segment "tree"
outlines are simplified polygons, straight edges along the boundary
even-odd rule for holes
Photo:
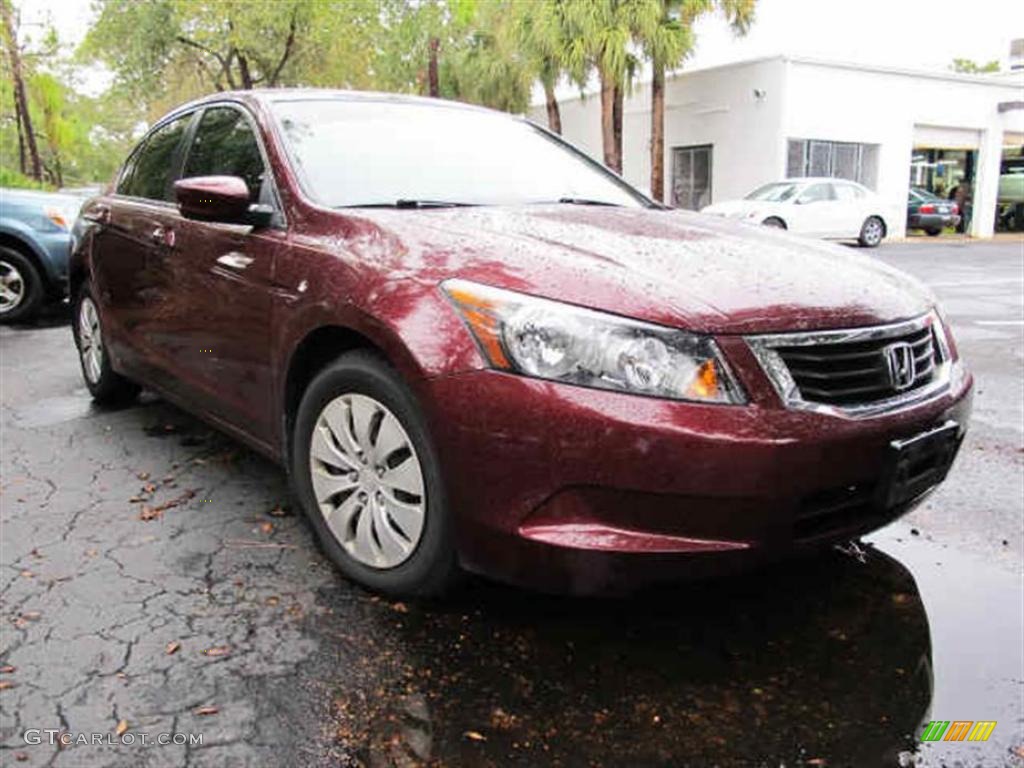
[[[596,68],[600,79],[602,143],[605,164],[617,172],[622,171],[622,148],[621,119],[624,94],[639,63],[629,49],[636,30],[648,27],[652,22],[639,18],[643,14],[653,14],[653,7],[649,0],[563,0],[567,30],[571,43],[566,57],[569,69],[578,77],[592,66]]]
[[[80,48],[83,58],[101,61],[113,71],[121,88],[152,105],[172,93],[178,101],[213,90],[241,89],[306,84],[344,86],[367,86],[367,75],[377,31],[378,4],[367,0],[277,0],[273,2],[250,2],[246,0],[219,0],[213,4],[188,0],[97,0],[98,16]],[[349,80],[339,69],[339,62],[358,77]],[[327,73],[336,78],[336,82],[323,82]]]
[[[0,12],[3,18],[5,45],[10,69],[13,88],[18,138],[20,167],[23,174],[29,173],[34,180],[42,182],[42,167],[32,123],[31,111],[26,93],[25,81],[14,15],[10,0],[0,0]],[[25,154],[26,147],[30,164],[26,169]]]
[[[969,74],[973,74],[992,73],[1000,71],[1000,62],[996,59],[983,64],[979,64],[971,59],[961,58],[954,58],[950,66],[951,70],[958,73]]]
[[[753,19],[755,0],[648,0],[654,7],[651,11],[635,14],[639,25],[636,39],[652,62],[651,107],[651,196],[659,202],[664,201],[664,92],[666,71],[679,66],[692,50],[694,42],[692,31],[693,24],[699,16],[720,9],[738,34],[745,33]]]
[[[582,89],[585,84],[585,74],[577,69],[576,78],[572,77],[569,64],[569,52],[573,44],[565,11],[565,3],[561,0],[520,0],[512,3],[507,17],[508,22],[503,28],[510,39],[511,45],[527,58],[544,90],[549,129],[561,135],[561,116],[555,88],[564,75],[569,75]]]

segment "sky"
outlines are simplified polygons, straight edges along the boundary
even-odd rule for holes
[[[1005,68],[1011,39],[1024,36],[1024,2],[1017,0],[813,0],[758,0],[755,23],[745,38],[736,38],[721,18],[707,17],[696,24],[697,47],[684,67],[691,69],[781,53],[861,63],[900,66],[915,69],[946,69],[953,58],[969,58],[983,63],[998,58]],[[19,0],[24,25],[50,16],[63,43],[76,44],[84,36],[91,14],[91,0]],[[103,88],[108,79],[94,71],[83,76],[84,90],[92,92]]]

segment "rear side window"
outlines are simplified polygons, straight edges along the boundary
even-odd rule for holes
[[[858,199],[864,196],[860,189],[848,184],[835,184],[834,188],[837,200],[845,201]]]
[[[830,200],[834,199],[833,190],[831,184],[822,183],[809,186],[799,197],[799,202],[803,204]]]
[[[219,175],[235,176],[243,179],[249,188],[250,200],[255,203],[259,201],[265,170],[264,164],[255,135],[246,117],[237,109],[226,107],[214,107],[206,110],[201,118],[186,162],[184,177]]]
[[[154,131],[131,159],[118,185],[118,193],[156,200],[172,200],[170,185],[178,148],[192,115],[187,115],[172,121]]]

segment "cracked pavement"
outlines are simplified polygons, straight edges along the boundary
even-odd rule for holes
[[[884,248],[881,256],[936,283],[980,381],[974,427],[948,485],[911,516],[874,535],[863,556],[832,555],[744,577],[651,592],[625,602],[545,597],[476,581],[445,603],[391,603],[346,583],[320,554],[291,500],[282,470],[151,394],[125,410],[94,409],[83,386],[63,309],[33,326],[0,329],[0,764],[29,766],[606,765],[941,765],[968,755],[976,765],[1012,765],[1022,738],[1021,582],[1022,356],[1020,326],[1001,322],[1021,319],[1019,245],[927,245]],[[998,718],[991,744],[961,749],[918,744],[921,724],[931,718]],[[26,744],[28,728],[104,736],[101,744]],[[202,744],[140,745],[139,738],[163,733],[202,735]],[[948,269],[933,266],[936,254],[950,260]]]

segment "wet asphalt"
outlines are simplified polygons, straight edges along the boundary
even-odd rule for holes
[[[872,535],[858,548],[738,577],[647,592],[627,600],[587,600],[542,596],[476,580],[443,604],[382,601],[341,579],[317,550],[277,467],[152,395],[118,411],[94,409],[84,390],[62,309],[31,326],[0,328],[0,765],[53,766],[837,766],[1024,766],[1024,246],[1019,242],[969,244],[925,241],[883,247],[874,255],[914,273],[938,292],[978,381],[973,427],[946,485],[911,515]],[[921,744],[919,735],[929,720],[997,720],[989,742]],[[203,739],[201,744],[152,744],[162,733]],[[51,745],[46,730],[67,734],[68,746]]]

